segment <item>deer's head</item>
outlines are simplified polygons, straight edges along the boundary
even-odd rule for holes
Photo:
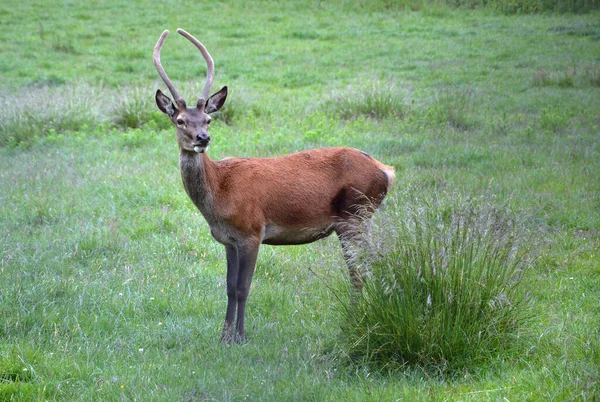
[[[165,82],[173,97],[174,102],[159,89],[156,93],[156,102],[159,109],[168,116],[176,128],[179,147],[183,151],[203,153],[208,146],[210,139],[208,132],[211,120],[210,114],[219,110],[223,105],[227,96],[227,90],[226,86],[208,98],[214,75],[214,62],[205,47],[194,37],[182,29],[176,31],[192,42],[200,51],[207,63],[207,77],[202,96],[198,100],[195,107],[187,107],[185,100],[178,94],[162,66],[160,59],[160,52],[165,39],[169,33],[166,29],[160,37],[154,49],[154,64],[161,78]]]

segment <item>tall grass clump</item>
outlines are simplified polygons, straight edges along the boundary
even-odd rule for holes
[[[78,130],[86,126],[90,127],[96,125],[101,121],[97,89],[82,83],[53,87],[48,86],[23,88],[18,94],[5,92],[0,94],[0,146],[30,144],[36,138],[45,136],[52,131],[61,132]]]
[[[442,371],[460,369],[499,354],[519,345],[531,309],[523,286],[524,272],[531,262],[527,238],[519,220],[507,212],[493,206],[488,198],[464,200],[454,196],[449,205],[439,200],[425,201],[414,198],[408,201],[390,221],[374,224],[366,235],[357,230],[357,236],[350,244],[357,264],[362,267],[365,283],[362,293],[354,295],[346,312],[343,326],[345,351],[352,358],[366,364],[388,368],[408,364]]]
[[[118,93],[115,101],[109,112],[110,119],[113,125],[124,129],[133,128],[139,128],[146,123],[152,120],[153,116],[160,117],[155,120],[161,121],[164,120],[157,108],[154,99],[154,92],[150,89],[146,87],[123,87]]]
[[[376,119],[382,119],[390,117],[395,117],[402,118],[408,113],[408,107],[405,103],[405,97],[401,90],[392,82],[385,82],[374,80],[370,81],[360,81],[347,87],[342,90],[334,91],[331,95],[325,102],[324,109],[330,114],[343,119],[355,119],[360,117],[364,117]]]
[[[214,114],[214,118],[228,125],[233,125],[247,118],[254,118],[269,117],[271,114],[268,109],[262,106],[263,102],[258,102],[252,92],[244,88],[234,87],[233,88],[229,87],[227,101],[224,107]]]
[[[562,88],[584,88],[589,86],[596,87],[600,86],[600,66],[596,64],[581,66],[568,66],[556,71],[549,71],[545,69],[540,69],[534,73],[532,81],[532,86],[539,87],[556,86]]]
[[[474,112],[476,103],[474,99],[474,88],[466,87],[468,88],[443,88],[436,93],[433,102],[425,112],[426,118],[443,126],[448,126],[458,131],[465,132],[473,129],[477,127],[479,123],[474,116]]]

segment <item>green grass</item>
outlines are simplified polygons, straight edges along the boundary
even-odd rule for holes
[[[361,117],[380,119],[384,119],[392,117],[402,118],[408,113],[409,107],[405,105],[405,100],[401,91],[392,83],[383,83],[376,81],[359,81],[340,91],[334,91],[326,101],[324,107],[328,114],[344,119],[353,119]]]
[[[489,197],[465,200],[443,192],[435,193],[433,200],[422,200],[412,188],[412,194],[401,198],[401,203],[384,222],[362,221],[348,246],[365,279],[365,287],[344,310],[343,334],[346,344],[342,348],[352,360],[359,361],[370,367],[383,367],[389,370],[406,365],[422,367],[448,375],[494,359],[499,355],[515,355],[527,350],[526,344],[532,342],[523,335],[529,333],[528,322],[532,314],[530,300],[526,286],[535,258],[532,239],[526,226]]]
[[[418,2],[373,2],[266,2],[253,7],[236,1],[156,6],[147,2],[105,2],[101,4],[9,1],[0,5],[0,223],[0,400],[504,400],[596,400],[599,396],[600,182],[599,89],[600,20],[597,10],[586,14],[502,14],[492,6],[518,2],[499,2],[472,10]],[[220,346],[219,335],[226,306],[224,253],[181,188],[174,132],[152,102],[156,88],[162,88],[151,61],[152,48],[164,28],[172,30],[161,55],[167,71],[187,100],[199,96],[205,68],[192,46],[173,32],[178,26],[190,31],[206,44],[216,62],[215,90],[228,84],[231,96],[211,130],[210,157],[276,155],[314,147],[343,145],[360,148],[397,169],[397,180],[379,218],[393,220],[407,203],[403,189],[414,188],[421,199],[452,203],[451,193],[474,199],[486,193],[525,222],[526,229],[541,236],[535,244],[539,259],[525,280],[534,315],[524,349],[500,351],[488,359],[475,359],[452,376],[416,363],[385,371],[344,358],[343,311],[350,297],[337,291],[348,279],[336,238],[307,246],[262,248],[248,307],[246,344],[229,347]]]

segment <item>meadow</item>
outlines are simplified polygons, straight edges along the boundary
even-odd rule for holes
[[[260,1],[250,5],[240,1],[119,1],[79,2],[7,0],[0,8],[0,400],[514,400],[600,400],[600,14],[597,2],[562,2],[581,6],[587,13],[524,12],[507,0],[505,8],[479,7],[480,2],[447,2],[463,6],[456,8],[436,2]],[[219,341],[226,306],[224,253],[182,188],[174,130],[153,102],[156,89],[166,90],[155,70],[150,55],[162,30],[171,30],[162,52],[162,63],[186,100],[200,95],[206,68],[195,48],[174,32],[180,26],[205,43],[217,66],[214,90],[228,84],[230,97],[211,128],[210,157],[272,156],[316,147],[347,146],[359,148],[396,169],[396,182],[377,218],[392,224],[406,204],[426,200],[415,207],[472,198],[516,215],[536,256],[523,279],[531,311],[518,348],[493,353],[448,372],[416,363],[379,367],[349,357],[344,345],[347,272],[337,239],[296,247],[262,247],[247,309],[247,343],[225,347]]]

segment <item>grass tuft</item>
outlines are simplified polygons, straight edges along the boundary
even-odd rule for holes
[[[54,87],[31,87],[17,95],[6,93],[0,94],[0,146],[14,146],[31,144],[37,138],[44,137],[51,132],[75,131],[85,127],[92,127],[98,124],[101,120],[98,102],[98,88],[82,83]]]
[[[117,98],[109,112],[110,120],[115,126],[126,129],[129,128],[138,128],[152,120],[154,115],[161,114],[157,109],[152,92],[146,87],[124,87],[118,93]],[[166,119],[155,119],[162,122]]]
[[[236,88],[229,88],[228,97],[226,102],[223,108],[214,114],[215,119],[223,122],[228,125],[233,125],[238,122],[249,117],[257,118],[270,116],[269,111],[262,107],[247,90]]]
[[[596,66],[591,66],[587,68],[585,74],[590,84],[595,87],[600,87],[600,65],[594,65]]]
[[[532,81],[533,86],[538,87],[542,87],[551,85],[551,80],[550,73],[547,69],[543,68],[534,73],[534,75]]]
[[[0,400],[4,401],[13,400],[25,400],[42,399],[39,388],[35,382],[35,372],[34,367],[27,363],[24,357],[16,350],[0,350]]]
[[[428,110],[428,117],[433,121],[441,125],[447,125],[459,131],[468,131],[478,127],[478,122],[474,116],[476,107],[473,101],[474,95],[474,89],[470,87],[463,89],[457,89],[445,88],[437,92],[433,103]]]
[[[596,64],[590,64],[592,65],[576,66],[574,65],[566,66],[556,71],[550,71],[544,68],[535,72],[532,79],[532,86],[537,87],[546,87],[555,86],[561,88],[584,88],[589,86],[594,87],[600,86],[600,67]]]
[[[108,123],[120,129],[137,129],[151,122],[154,128],[170,128],[169,122],[156,107],[152,92],[143,86],[122,87],[118,92],[99,86],[91,86],[84,82],[64,85],[55,85],[31,86],[16,96],[9,93],[0,93],[0,146],[12,147],[16,146],[27,147],[40,138],[51,137],[58,133],[72,132],[88,128],[93,129],[104,123]]]
[[[408,365],[418,365],[444,372],[459,369],[505,352],[518,345],[530,311],[530,304],[521,284],[526,270],[531,263],[528,244],[519,220],[506,211],[495,207],[489,199],[464,199],[454,196],[448,204],[439,200],[427,201],[414,198],[406,202],[392,220],[373,227],[375,236],[364,236],[372,230],[359,231],[351,246],[357,264],[362,267],[365,283],[362,293],[356,295],[346,312],[343,327],[345,345],[349,356],[368,365],[389,367]]]
[[[347,87],[343,90],[333,92],[329,99],[325,101],[324,109],[330,114],[343,119],[355,119],[360,117],[364,117],[376,119],[384,119],[390,117],[394,117],[403,118],[408,112],[408,108],[405,101],[405,97],[394,82],[383,82],[376,80],[369,81],[360,81]]]

